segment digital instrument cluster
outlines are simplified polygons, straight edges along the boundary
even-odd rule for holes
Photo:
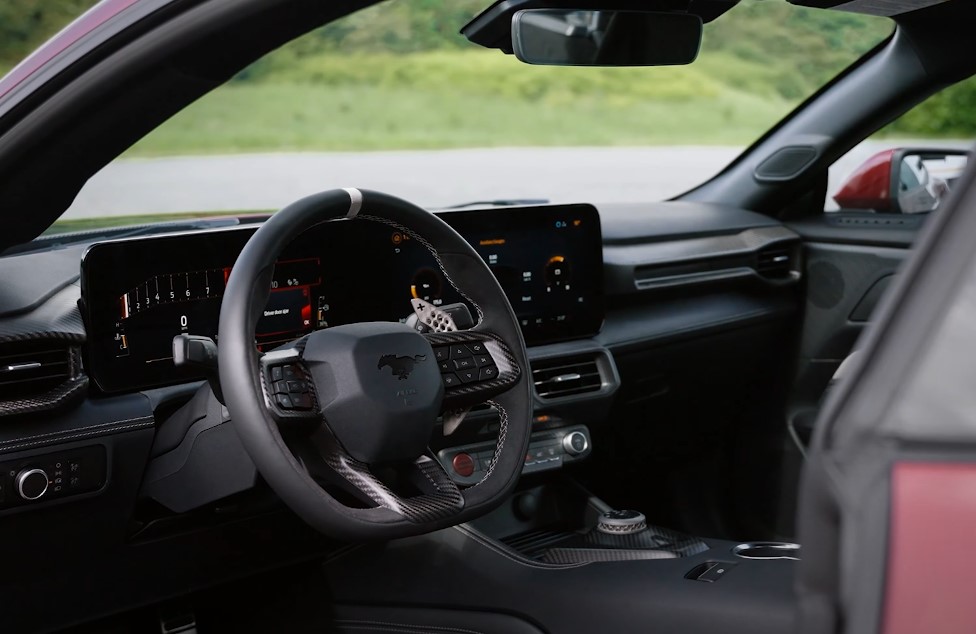
[[[86,368],[101,391],[116,392],[176,383],[200,378],[197,370],[172,364],[172,338],[181,333],[210,336],[219,342],[218,326],[221,298],[236,258],[256,228],[244,227],[95,243],[82,260],[82,302],[89,338]],[[418,297],[440,307],[463,300],[446,280],[430,252],[407,235],[377,223],[337,221],[316,226],[295,239],[275,264],[268,300],[256,329],[256,346],[266,351],[317,329],[362,321],[405,321],[412,313],[410,300]],[[563,205],[446,212],[438,214],[471,244],[494,272],[514,308],[528,345],[589,336],[598,331],[603,320],[602,249],[598,212],[591,205]]]

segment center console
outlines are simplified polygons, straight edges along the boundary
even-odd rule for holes
[[[397,611],[398,622],[422,627],[436,621],[441,627],[470,628],[484,615],[502,613],[546,632],[617,632],[632,631],[758,634],[791,631],[794,612],[793,575],[800,548],[792,544],[744,543],[693,536],[660,527],[648,526],[640,512],[614,510],[565,476],[520,490],[499,509],[471,523],[418,537],[381,544],[362,545],[335,555],[324,566],[341,615],[348,607],[368,603],[374,620],[388,609]],[[403,610],[404,605],[425,605],[424,611]],[[367,578],[358,573],[364,569],[374,572]]]

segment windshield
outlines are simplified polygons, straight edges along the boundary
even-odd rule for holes
[[[643,68],[576,68],[528,66],[498,51],[479,48],[458,35],[459,28],[487,5],[486,0],[415,1],[393,0],[357,13],[304,36],[263,58],[171,119],[91,179],[52,231],[74,230],[178,217],[275,210],[302,196],[329,188],[354,186],[384,191],[432,208],[476,201],[628,202],[661,200],[680,194],[717,173],[750,143],[836,74],[891,33],[889,19],[796,7],[785,2],[746,0],[706,27],[700,58],[690,66]]]

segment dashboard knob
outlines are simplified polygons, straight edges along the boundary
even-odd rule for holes
[[[15,481],[18,494],[25,500],[31,501],[41,498],[47,491],[49,483],[49,479],[47,474],[44,470],[37,468],[26,469],[17,474]]]
[[[573,456],[581,454],[588,449],[588,440],[585,434],[579,431],[573,431],[566,435],[562,441],[562,446],[567,453]]]

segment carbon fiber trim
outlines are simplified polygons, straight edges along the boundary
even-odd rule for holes
[[[483,343],[499,370],[497,378],[493,380],[461,385],[453,388],[445,388],[444,399],[445,410],[452,410],[484,402],[489,398],[505,392],[517,383],[521,374],[521,369],[507,344],[499,337],[493,333],[467,331],[430,333],[424,335],[433,347],[454,344]]]
[[[66,406],[87,394],[87,389],[89,382],[88,377],[83,374],[81,351],[77,346],[67,347],[69,369],[66,381],[44,392],[13,400],[0,401],[0,417],[20,415],[50,411]],[[59,333],[62,337],[54,337],[39,334],[32,337],[23,336],[23,338],[12,339],[5,342],[0,342],[0,346],[13,341],[35,341],[39,342],[52,341],[58,343],[71,340],[71,333]]]
[[[72,379],[45,393],[28,398],[11,401],[0,401],[0,417],[19,415],[49,411],[57,409],[83,397],[87,393],[88,379],[85,375],[74,379]]]
[[[0,319],[0,355],[4,344],[16,344],[28,342],[43,344],[50,341],[56,347],[66,347],[69,358],[69,370],[64,382],[42,393],[34,394],[13,400],[0,401],[0,417],[51,411],[69,405],[87,394],[89,379],[83,372],[81,345],[87,340],[82,315],[78,305],[80,290],[76,285],[71,284],[60,290],[33,311]]]
[[[86,333],[81,312],[78,307],[80,291],[76,285],[70,285],[57,293],[34,311],[20,315],[11,316],[0,319],[0,343],[42,339],[79,343],[86,342]]]
[[[557,564],[654,559],[667,559],[689,557],[707,551],[710,547],[699,538],[668,529],[651,526],[640,532],[620,535],[603,533],[594,529],[582,534],[574,532],[531,533],[526,541],[521,534],[505,540],[508,544],[526,556],[539,561]]]
[[[439,519],[457,514],[464,507],[464,500],[459,490],[436,461],[426,456],[421,456],[412,464],[428,482],[436,492],[404,499],[394,493],[371,473],[367,465],[350,457],[336,447],[323,457],[329,466],[379,506],[396,512],[411,522],[420,523]]]
[[[85,342],[86,338],[84,333],[78,333],[59,331],[32,331],[23,333],[9,334],[0,334],[0,344],[7,343],[30,341],[38,341],[45,340],[81,344]]]
[[[621,550],[590,548],[551,548],[544,553],[541,560],[546,563],[555,564],[569,564],[647,560],[675,559],[680,556],[671,551],[653,550]]]

